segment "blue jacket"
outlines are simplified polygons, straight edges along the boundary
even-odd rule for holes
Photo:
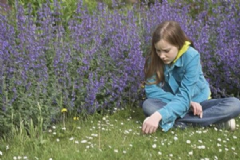
[[[188,111],[190,106],[191,101],[197,102],[201,102],[208,99],[211,95],[209,85],[204,76],[202,71],[202,67],[200,61],[200,55],[193,47],[189,47],[186,52],[179,57],[176,62],[171,65],[165,65],[164,72],[165,83],[156,85],[157,84],[151,85],[145,85],[145,90],[147,98],[158,99],[162,101],[168,103],[164,107],[157,111],[162,115],[162,120],[160,121],[160,125],[164,131],[168,131],[173,125],[176,119],[179,117],[183,118]],[[153,77],[147,81],[151,82],[155,81]]]

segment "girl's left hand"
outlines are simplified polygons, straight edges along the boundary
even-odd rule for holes
[[[143,123],[142,130],[143,133],[147,134],[151,134],[155,132],[156,132],[157,129],[159,125],[159,122],[162,118],[161,114],[157,111],[156,112],[151,115],[151,116],[146,118]]]

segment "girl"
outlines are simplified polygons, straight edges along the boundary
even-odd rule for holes
[[[228,129],[233,130],[235,129],[235,121],[233,118],[240,114],[240,101],[234,97],[218,99],[211,99],[210,94],[211,96],[209,85],[204,77],[201,66],[199,53],[193,48],[193,44],[183,31],[177,22],[173,21],[165,21],[158,26],[154,32],[152,38],[152,46],[150,55],[147,59],[144,67],[145,77],[145,90],[147,98],[143,103],[143,112],[147,118],[144,120],[142,128],[143,133],[148,134],[154,133],[159,126],[165,131],[167,131],[174,126],[185,127],[190,124],[194,126],[208,126],[211,124],[217,124],[223,126]]]

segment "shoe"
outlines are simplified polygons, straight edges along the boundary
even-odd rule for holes
[[[235,118],[234,120],[233,118],[229,120],[220,124],[219,127],[219,128],[228,130],[233,131],[237,128],[236,127]]]

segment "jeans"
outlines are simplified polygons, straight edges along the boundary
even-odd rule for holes
[[[184,128],[189,125],[194,126],[200,126],[204,127],[209,125],[214,124],[225,122],[233,118],[238,116],[240,113],[240,100],[234,97],[230,97],[228,98],[215,99],[211,99],[201,102],[200,104],[202,107],[203,113],[203,117],[201,118],[198,116],[194,115],[192,111],[190,111],[182,118],[180,118],[176,119],[175,124],[174,126]],[[150,116],[151,115],[156,111],[162,108],[167,104],[158,99],[147,99],[143,102],[142,107],[143,111],[146,117]]]

